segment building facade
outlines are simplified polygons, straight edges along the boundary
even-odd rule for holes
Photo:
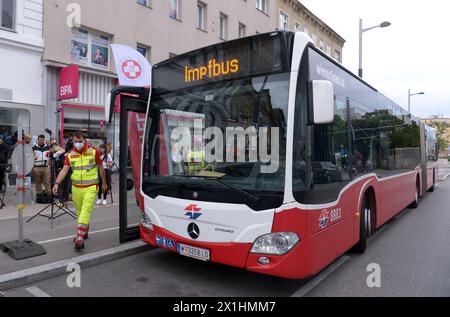
[[[308,31],[313,39],[317,36],[317,45],[324,41],[324,50],[341,61],[344,41],[340,36],[297,1],[275,0],[238,0],[228,1],[206,0],[0,0],[0,3],[11,3],[17,16],[16,26],[18,34],[6,31],[7,35],[27,37],[28,59],[33,59],[34,65],[31,69],[21,56],[14,56],[27,71],[23,71],[27,76],[16,76],[17,86],[9,103],[23,103],[30,114],[33,135],[41,134],[46,127],[56,132],[62,142],[75,130],[85,130],[94,143],[116,143],[118,132],[118,118],[110,125],[104,125],[104,105],[107,94],[116,83],[117,76],[110,44],[118,43],[135,47],[154,64],[171,57],[201,47],[219,42],[280,29],[282,11],[288,15],[288,22],[283,29]],[[79,93],[76,98],[60,101],[60,71],[71,65],[79,65]],[[0,88],[12,89],[8,79],[3,77]],[[13,75],[12,64],[1,59]],[[27,87],[19,93],[20,85]],[[27,75],[32,70],[32,76]],[[8,97],[8,91],[3,93]]]
[[[36,135],[43,132],[45,116],[45,108],[43,102],[43,91],[42,84],[43,68],[41,62],[44,44],[43,39],[43,0],[0,0],[0,68],[1,72],[0,81],[0,136],[10,145],[14,144],[17,139],[17,134],[19,130]]]
[[[50,125],[60,130],[61,140],[75,130],[86,130],[95,143],[105,141],[115,143],[119,124],[117,119],[113,125],[102,128],[103,110],[106,95],[115,84],[116,72],[110,44],[119,43],[135,47],[153,63],[161,61],[178,54],[221,41],[272,30],[272,17],[256,8],[254,0],[245,1],[179,0],[156,1],[140,0],[78,0],[47,0],[44,5],[44,30],[45,48],[43,56],[43,64],[45,68],[46,114]],[[79,98],[58,102],[58,89],[59,73],[62,68],[75,63],[80,66],[79,83]],[[59,110],[60,114],[55,116],[55,109]],[[77,10],[80,15],[78,22],[76,16]]]
[[[275,10],[273,12],[276,18],[276,28],[280,30],[301,31],[307,33],[319,48],[333,58],[342,64],[342,51],[346,40],[336,32],[329,26],[297,0],[277,0]]]

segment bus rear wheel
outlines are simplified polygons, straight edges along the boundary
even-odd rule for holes
[[[418,179],[417,179],[416,183],[415,194],[414,200],[409,207],[410,209],[414,209],[418,208],[419,203],[419,199],[420,183]]]
[[[435,170],[433,170],[433,184],[429,190],[427,191],[431,193],[432,192],[434,192],[435,188],[435,180],[436,182],[435,174]]]
[[[361,206],[360,215],[360,239],[353,249],[357,253],[364,254],[367,248],[367,242],[368,238],[372,235],[373,231],[373,220],[372,222],[374,211],[373,204],[371,203],[370,196],[366,193],[364,196]]]

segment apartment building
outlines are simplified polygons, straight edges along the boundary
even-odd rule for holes
[[[339,62],[342,63],[342,52],[345,42],[344,38],[341,36],[323,21],[297,0],[277,0],[274,12],[276,19],[276,28],[282,30],[301,31],[307,33],[318,47]],[[267,2],[267,0],[259,0],[259,2]]]
[[[62,141],[75,130],[85,130],[95,143],[109,142],[116,143],[119,121],[117,117],[112,125],[104,124],[104,103],[107,94],[116,83],[116,73],[111,48],[112,43],[125,44],[136,48],[154,64],[171,57],[201,47],[219,42],[280,29],[308,31],[313,39],[317,36],[317,45],[324,41],[323,49],[338,60],[342,60],[342,48],[345,40],[297,1],[275,0],[233,0],[229,1],[209,0],[13,0],[0,0],[10,6],[17,16],[15,24],[19,34],[33,38],[32,45],[28,44],[28,52],[32,48],[35,63],[32,71],[20,56],[15,56],[26,70],[22,72],[25,76],[16,76],[18,84],[27,83],[25,91],[34,97],[32,101],[19,98],[21,94],[15,93],[16,99],[34,104],[25,108],[32,109],[29,116],[37,127],[31,130],[34,135],[42,133],[46,127],[56,131]],[[62,71],[72,65],[76,65],[69,72],[75,87],[62,85]],[[286,24],[281,23],[282,12],[287,15]],[[8,82],[1,83],[0,88],[8,88]],[[4,62],[6,67],[12,68],[12,63]]]
[[[44,6],[44,30],[45,48],[43,56],[43,64],[46,70],[44,78],[46,95],[47,120],[60,131],[61,140],[75,130],[86,130],[93,142],[116,141],[119,122],[105,128],[102,122],[104,118],[103,107],[106,95],[115,84],[116,74],[110,44],[119,43],[135,47],[153,63],[159,62],[175,55],[217,42],[273,30],[273,17],[257,9],[254,0],[219,1],[215,0],[114,0],[46,0]],[[77,98],[59,101],[59,73],[61,69],[72,64],[79,65],[79,93]],[[59,110],[59,115],[55,116],[55,110]],[[77,22],[77,13],[81,14]]]
[[[41,132],[43,126],[45,110],[43,103],[42,79],[43,71],[41,60],[44,45],[42,32],[43,6],[43,0],[0,0],[0,78],[0,135],[10,146],[16,141],[18,129],[35,135]]]

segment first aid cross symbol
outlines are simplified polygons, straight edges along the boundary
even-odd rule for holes
[[[131,60],[127,60],[122,64],[122,68],[123,72],[127,78],[132,79],[134,79],[139,78],[142,72],[140,64],[135,61]]]

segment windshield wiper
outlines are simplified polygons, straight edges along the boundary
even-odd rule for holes
[[[222,180],[221,178],[215,177],[198,176],[194,175],[179,175],[176,177],[188,178],[193,179],[197,178],[207,180],[213,180],[222,185],[248,199],[250,199],[252,202],[257,203],[260,201],[260,197],[259,197],[248,192],[236,186],[227,183]]]
[[[180,184],[152,184],[147,183],[146,185],[147,185],[144,190],[144,192],[149,193],[154,193],[163,190],[175,187],[179,188]],[[148,187],[151,186],[156,186],[158,187],[150,188]]]

